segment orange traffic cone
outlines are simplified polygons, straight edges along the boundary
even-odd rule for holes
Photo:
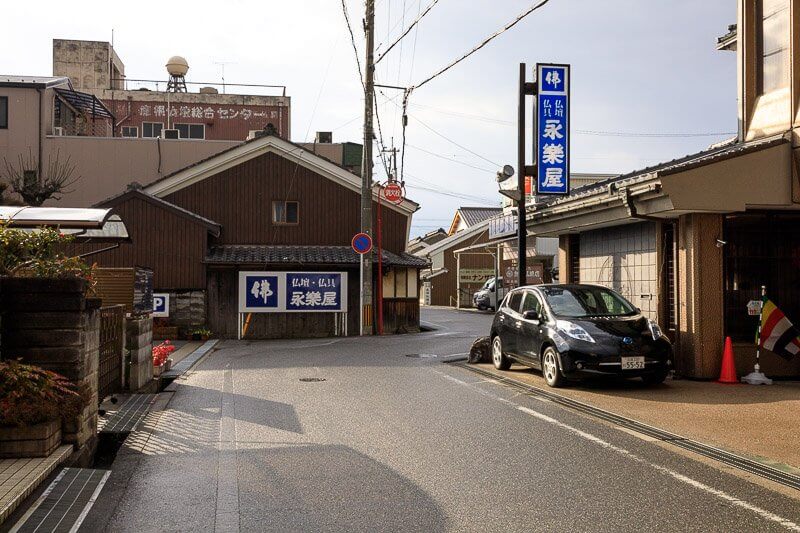
[[[739,382],[736,372],[734,359],[734,355],[731,338],[730,337],[726,337],[722,361],[722,366],[718,383],[729,384],[738,384]]]

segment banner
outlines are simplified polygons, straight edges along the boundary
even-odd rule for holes
[[[239,313],[297,312],[347,312],[347,272],[239,272]]]

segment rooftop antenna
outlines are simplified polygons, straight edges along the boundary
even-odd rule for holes
[[[221,69],[222,88],[224,89],[222,91],[224,95],[225,93],[226,88],[225,83],[225,65],[228,64],[236,64],[236,62],[232,61],[214,61],[215,66],[216,65],[220,65]]]

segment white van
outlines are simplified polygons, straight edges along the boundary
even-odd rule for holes
[[[480,310],[485,310],[489,309],[496,310],[498,301],[501,301],[505,295],[506,290],[502,282],[502,277],[491,278],[473,295],[473,306]]]

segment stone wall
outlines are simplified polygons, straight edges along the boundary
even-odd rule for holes
[[[137,391],[150,384],[153,378],[152,348],[153,332],[153,318],[149,315],[145,317],[128,317],[125,322],[126,388],[132,392]]]
[[[21,359],[24,363],[31,364],[56,372],[78,384],[87,393],[87,406],[74,420],[66,421],[63,428],[63,441],[74,444],[81,459],[86,460],[93,455],[96,442],[98,399],[98,373],[100,324],[99,301],[86,300],[85,295],[86,283],[82,280],[76,280],[31,278],[27,279],[0,279],[0,338],[2,342],[0,356],[4,359]]]

